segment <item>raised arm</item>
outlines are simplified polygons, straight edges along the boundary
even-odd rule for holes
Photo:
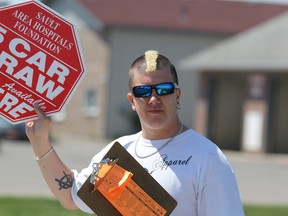
[[[49,116],[48,118],[36,103],[35,106],[35,110],[38,115],[38,119],[33,121],[26,122],[26,133],[34,150],[35,158],[41,170],[43,176],[49,187],[64,208],[72,210],[78,209],[73,201],[71,195],[71,190],[74,179],[73,173],[61,160],[58,156],[53,147],[50,141],[49,136],[51,128],[51,122]]]

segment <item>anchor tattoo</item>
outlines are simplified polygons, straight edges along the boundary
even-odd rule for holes
[[[55,178],[55,181],[57,181],[60,187],[59,186],[59,190],[63,189],[67,189],[71,187],[72,187],[73,181],[72,177],[71,175],[66,173],[63,171],[64,176],[60,179]]]

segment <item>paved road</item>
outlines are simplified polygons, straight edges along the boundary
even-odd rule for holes
[[[241,196],[243,203],[264,204],[288,204],[288,155],[265,155],[224,151],[233,167],[237,178]],[[53,196],[46,185],[42,177],[37,165],[33,159],[33,152],[28,142],[21,142],[3,141],[0,150],[0,196],[4,195],[17,196]],[[78,138],[65,138],[55,143],[55,149],[63,160],[69,167],[74,168],[80,171],[82,167],[86,167],[93,155],[107,144],[107,141],[97,141],[85,140]]]

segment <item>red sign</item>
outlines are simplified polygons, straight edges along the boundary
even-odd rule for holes
[[[46,114],[51,114],[61,111],[66,103],[68,102],[85,73],[83,59],[74,26],[57,13],[40,2],[34,1],[30,1],[19,4],[0,8],[0,114],[12,123],[18,123],[33,119],[37,116],[33,107],[33,103],[38,103]]]

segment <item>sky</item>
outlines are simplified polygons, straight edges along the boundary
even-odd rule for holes
[[[230,1],[240,1],[244,2],[259,3],[266,3],[281,4],[285,4],[285,5],[287,4],[288,6],[288,0],[227,0]]]
[[[8,4],[14,4],[24,2],[28,0],[0,0],[0,4],[2,2],[8,2]]]
[[[282,4],[288,4],[288,0],[226,0],[229,1],[241,1],[245,2],[258,3],[267,3]],[[14,4],[27,1],[28,0],[9,0],[5,1],[10,3],[8,4]],[[1,3],[4,0],[0,0]]]

